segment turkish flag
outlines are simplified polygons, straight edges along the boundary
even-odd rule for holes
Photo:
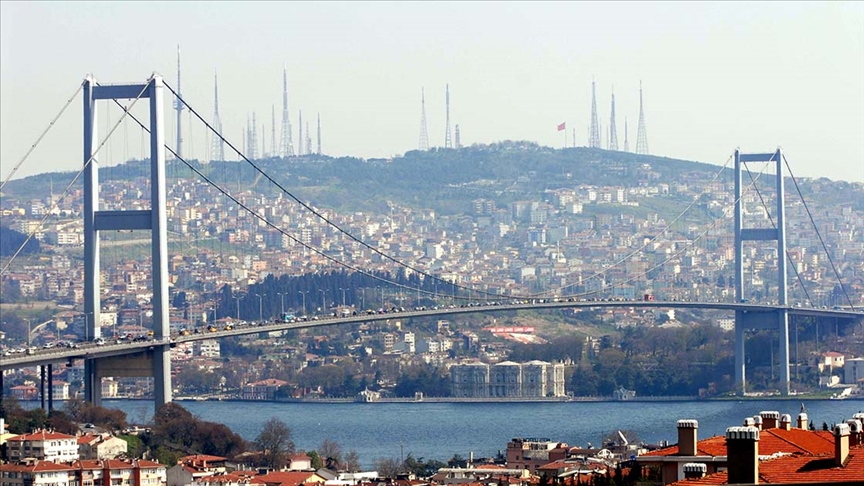
[[[562,131],[566,129],[566,122],[565,122],[558,125],[557,128],[558,131]]]

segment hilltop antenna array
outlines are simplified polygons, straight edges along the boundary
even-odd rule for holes
[[[592,79],[592,102],[590,126],[589,141],[589,148],[601,148],[600,141],[600,129],[597,111],[595,82]]]
[[[287,79],[287,70],[283,65],[283,103],[282,120],[280,144],[280,150],[279,154],[283,157],[294,156],[294,149],[292,137],[292,130],[289,117]]]
[[[647,155],[649,153],[647,137],[647,131],[645,123],[643,105],[642,86],[640,80],[640,90],[639,88],[640,104],[639,119],[637,133],[637,137],[636,154],[643,154]]]
[[[421,86],[421,118],[420,127],[419,146],[419,150],[423,151],[427,151],[429,148],[427,126],[425,106],[425,90]]]
[[[174,105],[177,114],[176,127],[176,152],[178,157],[182,157],[182,127],[181,123],[182,119],[181,115],[184,108],[184,105],[180,98],[181,92],[181,81],[180,58],[180,48],[178,44],[177,49],[177,92],[178,96],[175,98]]]
[[[629,147],[628,132],[628,124],[626,116],[625,117],[625,132],[624,145],[623,149],[625,153],[630,151]]]
[[[616,126],[615,111],[615,103],[614,86],[613,91],[611,97],[611,101],[610,130],[609,141],[609,150],[618,151],[618,143]]]
[[[299,118],[298,123],[299,127],[298,140],[298,155],[300,156],[304,155],[304,145],[303,132],[302,109],[299,112]]]
[[[458,149],[462,148],[460,137],[460,128],[459,124],[456,124],[454,130],[454,146],[457,150]]]
[[[446,116],[446,122],[445,137],[444,148],[452,148],[451,136],[450,125],[450,106],[449,87],[449,83],[446,86],[445,98]]]
[[[211,156],[211,160],[225,160],[224,153],[224,141],[214,133],[211,136],[211,148],[210,152]],[[214,70],[214,107],[213,126],[217,132],[222,132],[222,125],[219,113],[218,92],[218,79]]]

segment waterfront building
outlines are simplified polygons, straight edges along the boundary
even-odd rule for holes
[[[553,364],[536,360],[525,363],[505,361],[492,365],[478,362],[455,365],[451,367],[452,396],[466,398],[538,398],[567,396],[564,389],[565,379],[564,365],[560,363]]]

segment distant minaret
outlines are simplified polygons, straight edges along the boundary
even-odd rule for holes
[[[321,139],[321,130],[320,113],[318,113],[317,118],[317,154],[320,155],[322,154]]]
[[[184,103],[180,100],[181,92],[181,82],[180,59],[180,49],[178,44],[177,49],[177,97],[175,100],[174,105],[177,115],[176,126],[176,146],[175,148],[178,158],[182,158],[182,118],[181,114],[184,108]]]
[[[299,118],[298,125],[299,123],[298,146],[298,155],[304,155],[304,147],[303,128],[302,113],[302,109],[299,112]]]
[[[446,117],[446,124],[445,137],[444,148],[452,148],[449,113],[450,109],[449,84],[447,84],[446,87],[445,97]]]
[[[459,124],[456,124],[454,130],[454,146],[457,150],[458,149],[462,148],[460,137],[460,128]]]
[[[592,101],[590,129],[589,144],[589,148],[601,148],[600,141],[600,130],[597,111],[595,83],[592,79]]]
[[[425,93],[424,88],[421,88],[421,122],[420,129],[419,146],[419,150],[423,151],[427,151],[429,148],[427,126],[425,107]]]
[[[624,149],[623,147],[624,152],[628,152],[630,151],[629,147],[628,132],[628,125],[627,118],[625,115],[625,128]]]
[[[618,144],[616,124],[615,113],[615,106],[614,85],[613,90],[611,98],[611,108],[610,125],[609,129],[610,133],[609,138],[609,150],[618,151]]]
[[[640,83],[640,104],[639,119],[637,131],[637,137],[636,154],[649,154],[647,135],[647,131],[645,123],[644,115],[642,89],[641,80]]]
[[[224,142],[218,134],[221,134],[222,130],[222,125],[219,113],[218,92],[218,79],[214,70],[214,114],[212,124],[217,133],[212,134],[211,139],[211,147],[210,152],[211,156],[211,160],[216,160],[221,161],[225,160],[224,151]]]
[[[287,79],[287,70],[283,65],[283,103],[282,120],[280,144],[280,149],[279,154],[283,157],[294,156],[294,147],[292,137],[292,130],[289,118]]]

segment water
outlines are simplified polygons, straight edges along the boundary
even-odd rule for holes
[[[459,403],[291,403],[211,401],[177,402],[202,420],[223,423],[249,441],[254,440],[264,422],[275,416],[291,426],[297,449],[314,450],[326,439],[336,440],[345,451],[356,450],[363,466],[369,469],[375,459],[396,458],[411,453],[414,457],[446,461],[457,453],[466,459],[472,451],[476,457],[489,457],[506,449],[507,442],[514,437],[544,437],[574,446],[599,445],[603,436],[615,430],[633,430],[643,442],[677,441],[677,419],[698,419],[700,438],[724,434],[726,427],[742,424],[744,417],[755,415],[764,410],[774,410],[793,416],[793,424],[803,402],[811,420],[818,429],[823,421],[831,424],[847,419],[864,408],[864,401],[792,400],[629,402]],[[148,401],[106,400],[103,405],[126,411],[130,423],[141,423],[152,417],[153,403]]]

